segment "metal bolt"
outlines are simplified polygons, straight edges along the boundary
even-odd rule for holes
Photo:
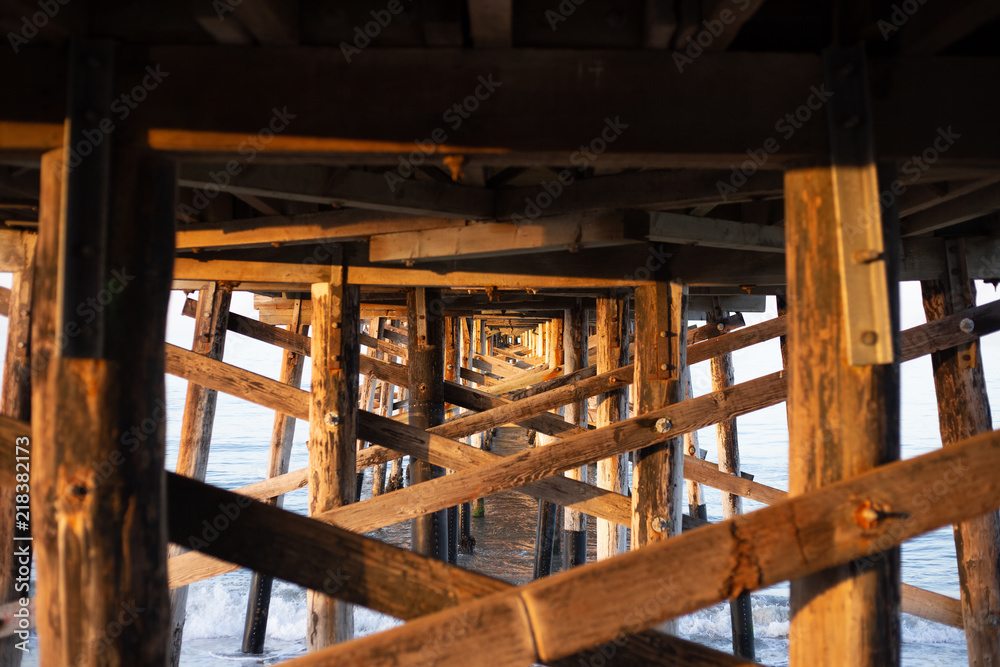
[[[661,370],[665,371],[668,369],[668,365],[666,364],[661,364],[660,369]]]
[[[960,330],[964,333],[971,333],[974,329],[975,325],[974,321],[970,318],[965,318],[960,321],[959,326]]]
[[[861,250],[857,250],[853,253],[852,258],[856,264],[866,264],[874,262],[878,260],[883,259],[884,255],[883,253],[872,249],[865,249]]]
[[[654,532],[661,533],[665,533],[669,531],[670,525],[668,520],[662,517],[654,517],[651,522],[651,526]]]
[[[878,337],[877,333],[873,331],[864,331],[861,336],[861,342],[866,345],[872,346],[876,344]]]
[[[667,332],[665,331],[660,331],[660,334],[659,334],[661,338],[665,338],[667,334]]]
[[[327,412],[324,416],[324,425],[330,428],[336,427],[340,422],[340,418],[338,413],[330,411],[332,412]]]
[[[719,332],[720,330],[720,332],[725,330],[725,324],[721,322],[719,323],[718,323],[716,327]]]
[[[1000,618],[997,614],[991,613],[986,616],[985,621],[986,625],[992,628],[1000,627]]]
[[[664,418],[659,418],[655,423],[655,430],[659,433],[663,434],[668,432],[672,429],[673,425],[670,419]]]

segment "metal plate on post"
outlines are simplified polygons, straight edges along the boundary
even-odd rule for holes
[[[842,305],[849,364],[857,366],[893,363],[892,330],[885,253],[866,68],[863,46],[824,51],[825,84],[828,88],[829,106],[827,116],[830,130],[834,200],[836,211]]]
[[[679,358],[685,358],[680,355],[686,351],[681,346],[686,344],[686,323],[677,319],[677,311],[683,304],[676,303],[669,283],[657,282],[652,288],[655,292],[656,305],[655,312],[657,336],[656,341],[656,377],[660,380],[680,380],[680,368],[674,361]],[[681,336],[682,331],[685,335]]]

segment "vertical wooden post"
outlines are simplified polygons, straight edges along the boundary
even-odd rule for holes
[[[254,572],[250,582],[242,651],[249,654],[262,654],[266,632],[273,578]],[[288,471],[295,430],[295,418],[276,411],[272,431],[266,475],[270,478],[284,474]],[[280,382],[296,388],[300,388],[304,369],[304,356],[285,350],[283,354],[279,377]],[[292,321],[288,329],[303,335],[308,335],[309,325],[301,325],[301,299],[296,299],[293,305]],[[283,494],[267,502],[280,508],[283,504]]]
[[[953,526],[957,553],[964,624],[970,665],[1000,665],[1000,515],[995,511]],[[942,442],[945,447],[993,428],[980,347],[978,341],[931,354]],[[921,282],[925,313],[929,321],[953,314],[975,305],[975,285],[968,277],[964,240],[950,239],[945,242],[947,272],[942,279]]]
[[[386,488],[386,492],[390,492],[404,487],[403,479],[402,458],[397,458],[392,461],[389,477]],[[395,410],[394,406],[397,392],[401,401],[405,390],[401,387],[390,387],[386,416],[392,416]],[[400,325],[400,320],[391,320],[391,325],[398,328]]]
[[[35,244],[35,235],[24,235],[25,253],[30,262],[25,269],[14,274],[8,311],[8,333],[0,409],[2,415],[30,423],[31,407],[31,315]],[[30,568],[31,554],[30,540],[22,539],[30,536],[29,531],[15,527],[17,493],[25,489],[13,487],[0,489],[0,543],[10,545],[0,553],[0,599],[8,601],[27,597],[26,581],[18,582],[17,570],[26,563]],[[15,646],[22,641],[16,634],[0,639],[0,665],[19,666],[24,652]],[[15,549],[20,553],[15,560]]]
[[[217,397],[217,391],[189,382],[187,392],[180,436],[176,473],[203,481],[206,475]],[[200,290],[191,351],[219,361],[223,358],[231,295],[230,289],[221,287],[216,283],[212,283],[205,289]],[[185,620],[188,588],[184,586],[170,590],[172,636],[171,661],[175,667],[179,664]],[[186,550],[182,545],[170,545],[169,556],[179,555]]]
[[[356,428],[358,392],[359,338],[359,291],[357,286],[347,284],[345,267],[334,267],[331,283],[317,283],[312,286],[313,316],[311,393],[310,398],[309,477],[310,514],[317,514],[355,501],[357,448]],[[308,649],[312,651],[353,638],[353,606],[321,592],[309,590],[307,594],[308,615],[307,640]]]
[[[471,532],[471,521],[473,514],[471,501],[461,504],[460,511],[460,530],[459,553],[474,554],[475,540]],[[474,328],[472,318],[461,318],[460,325],[461,339],[459,365],[460,369],[472,364],[467,361],[472,359],[474,351]],[[477,435],[471,435],[463,440],[472,446],[479,446]],[[471,381],[465,380],[464,384],[472,386]]]
[[[627,364],[629,343],[628,336],[628,298],[624,296],[609,296],[597,298],[597,374],[609,372]],[[619,493],[627,493],[627,472],[625,455],[600,460],[597,464],[597,486]],[[599,560],[625,552],[626,527],[601,519],[597,519],[597,556]],[[604,427],[628,417],[628,407],[624,392],[619,389],[599,395],[597,405],[597,428]]]
[[[827,82],[834,91],[828,111],[834,166],[792,168],[785,174],[786,232],[789,318],[788,409],[790,428],[789,484],[792,495],[808,492],[899,458],[898,364],[870,361],[889,345],[889,358],[899,359],[898,314],[893,300],[898,293],[898,224],[892,215],[880,216],[876,167],[874,163],[863,51],[859,48],[826,54]],[[791,582],[790,664],[794,667],[832,665],[878,666],[898,664],[900,634],[899,549],[891,549],[876,556],[827,570]],[[848,251],[853,242],[872,243],[870,253]],[[868,312],[881,294],[889,304]],[[859,271],[866,274],[862,283],[850,281]],[[872,319],[855,329],[861,315]],[[865,499],[858,499],[860,512]]]
[[[369,412],[373,410],[376,388],[376,378],[372,375],[367,375],[361,382],[359,409]],[[355,496],[357,500],[361,499],[364,477],[364,471],[358,471],[356,475],[356,491]],[[368,325],[369,335],[377,338],[379,334],[379,318],[370,318]],[[375,348],[368,348],[367,356],[378,358],[382,356]],[[359,451],[370,444],[359,439],[357,446]],[[372,488],[374,494],[374,474],[373,470],[373,483]]]
[[[734,655],[751,661],[755,661],[755,651],[751,597],[749,592],[745,592],[729,602],[730,606]],[[741,473],[736,418],[716,423],[716,430],[719,470],[738,477]],[[731,352],[710,360],[713,392],[723,391],[735,383],[735,375]],[[732,519],[742,514],[742,498],[735,494],[722,492],[722,511],[724,520]],[[727,314],[721,310],[718,298],[713,298],[713,311],[709,313],[709,324],[721,321]]]
[[[539,499],[538,517],[536,531],[534,578],[551,575],[555,541],[558,507],[552,503]],[[547,346],[545,359],[551,369],[563,365],[564,350],[563,333],[563,319],[552,319],[545,325]],[[538,445],[543,446],[548,445],[555,441],[555,437],[544,434],[538,434]],[[562,408],[552,411],[558,414],[562,412]]]
[[[652,285],[637,287],[635,291],[635,370],[633,387],[636,414],[640,415],[682,401],[685,394],[687,331],[687,288],[681,284],[658,281]],[[680,534],[682,529],[683,438],[674,438],[634,453],[632,503],[632,550]],[[666,629],[676,633],[676,622],[671,622]],[[662,427],[669,430],[669,423]]]
[[[377,412],[380,416],[391,416],[392,412],[391,405],[386,405],[393,401],[394,387],[390,384],[384,381],[379,384],[379,406]],[[381,495],[385,492],[386,472],[386,463],[381,463],[373,468],[372,497]],[[376,339],[382,339],[384,335],[384,329],[386,322],[386,318],[378,318],[377,331],[373,334]],[[396,361],[396,357],[390,356],[389,361]],[[380,359],[388,355],[377,354]]]
[[[486,354],[487,348],[485,322],[481,319],[477,321],[473,320],[476,328],[473,334],[476,345],[476,350],[481,354]],[[474,435],[479,449],[490,450],[493,442],[489,431],[484,431]],[[471,511],[473,517],[485,517],[485,498],[481,497],[472,502]]]
[[[699,519],[707,520],[707,507],[704,497],[702,484],[688,479],[685,483],[687,491],[689,511],[692,516]],[[692,431],[684,436],[684,449],[687,455],[697,458],[704,459],[703,451],[699,446],[697,431]],[[682,382],[684,390],[684,400],[693,398],[693,393],[690,369],[684,367]]]
[[[408,362],[410,390],[409,409],[409,425],[425,430],[443,422],[444,418],[443,384],[444,376],[444,320],[440,316],[440,290],[421,288],[410,288],[407,294],[407,308],[409,323]],[[433,513],[411,520],[411,543],[413,552],[447,561],[448,555],[447,510]],[[411,485],[444,476],[444,469],[424,461],[411,460]]]
[[[588,366],[586,312],[581,301],[578,297],[575,305],[564,312],[564,374],[571,374]],[[587,552],[586,515],[578,511],[567,507],[564,511],[563,558],[563,569],[567,570],[573,567],[586,564]],[[587,402],[584,400],[568,404],[565,408],[565,420],[574,425],[586,429],[587,413]],[[566,471],[567,477],[581,481],[587,481],[587,465]]]
[[[36,604],[40,665],[100,664],[162,666],[168,660],[170,628],[166,573],[164,334],[173,263],[176,169],[172,161],[143,153],[138,147],[141,115],[136,113],[75,166],[62,168],[62,216],[57,213],[59,178],[50,160],[43,168],[42,199],[32,333],[33,358],[42,360],[32,395],[32,471],[31,510],[37,559]],[[97,133],[114,92],[114,48],[109,42],[78,40],[72,45],[67,139],[74,147]]]
[[[457,382],[459,378],[460,354],[461,342],[459,322],[458,318],[448,316],[444,321],[445,332],[444,339],[444,381]],[[447,509],[448,563],[456,564],[457,560],[459,536],[459,506],[454,506]]]

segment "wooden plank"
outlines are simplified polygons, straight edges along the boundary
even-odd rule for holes
[[[767,320],[761,323],[718,336],[690,346],[687,351],[689,364],[697,363],[784,335],[787,330],[787,320],[784,316]]]
[[[319,515],[334,509],[347,506],[356,501],[357,422],[359,333],[358,309],[360,296],[358,288],[347,283],[345,267],[337,267],[333,281],[314,284],[312,288],[314,319],[311,351],[312,367],[309,397],[309,516]],[[313,651],[354,637],[353,609],[322,591],[308,591],[307,596],[307,647]]]
[[[577,215],[567,218],[548,218],[540,222],[521,221],[516,224],[502,222],[473,224],[462,227],[372,235],[369,246],[369,260],[373,262],[406,262],[433,259],[473,258],[568,249],[572,252],[585,247],[602,247],[635,243],[625,236],[623,213],[611,211],[606,213]]]
[[[1000,210],[1000,183],[973,191],[961,197],[954,198],[931,208],[912,214],[903,220],[901,230],[902,236],[907,237],[930,233],[995,211]]]
[[[739,222],[667,212],[652,212],[635,221],[642,224],[642,236],[650,241],[678,244],[784,253],[784,228]]]
[[[228,221],[221,223],[199,223],[180,225],[177,231],[177,250],[270,247],[274,244],[299,244],[315,242],[337,242],[358,241],[370,235],[375,224],[380,232],[390,233],[418,229],[460,227],[467,223],[463,220],[442,218],[416,217],[412,215],[348,208],[319,212],[271,216]]]
[[[746,590],[755,590],[880,553],[883,549],[943,525],[996,508],[1000,503],[1000,485],[993,471],[1000,462],[1000,433],[994,432],[968,440],[955,447],[887,465],[753,513],[700,529],[605,562],[567,571],[343,646],[291,662],[297,667],[348,662],[382,665],[385,645],[414,656],[434,649],[437,665],[462,665],[483,639],[480,633],[456,634],[447,648],[435,641],[460,618],[489,619],[492,627],[501,626],[507,635],[528,632],[534,638],[533,653],[504,656],[494,664],[511,665],[552,661],[711,605]],[[527,629],[491,612],[501,600],[505,608],[514,601],[529,610],[531,621]],[[961,497],[961,502],[934,502],[924,511],[929,484],[947,478],[950,497]],[[858,519],[865,500],[894,513],[872,523]],[[600,605],[589,604],[595,590],[614,591],[603,597]],[[573,623],[566,623],[566,609],[573,610]],[[698,568],[699,578],[682,574]]]
[[[203,481],[206,475],[215,414],[217,394],[215,390],[193,383],[188,383],[182,420],[175,473]],[[232,292],[222,286],[213,283],[208,289],[200,291],[191,352],[219,361],[223,358],[227,325]],[[179,666],[186,616],[187,588],[183,587],[170,591],[171,629],[171,664],[175,667]],[[179,554],[181,549],[172,546],[167,557]]]

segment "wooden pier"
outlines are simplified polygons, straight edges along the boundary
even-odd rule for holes
[[[0,665],[16,667],[29,649],[43,666],[178,665],[184,638],[187,585],[242,568],[252,570],[243,651],[262,653],[273,578],[307,587],[306,654],[288,665],[756,665],[751,595],[790,580],[792,667],[899,665],[902,611],[964,630],[970,666],[1000,665],[1000,434],[993,431],[979,340],[1000,329],[1000,302],[976,306],[975,280],[1000,281],[1000,127],[995,118],[1000,61],[1000,4],[993,2],[792,3],[779,0],[562,0],[391,0],[385,3],[235,0],[189,4],[46,0],[0,7],[8,47],[0,51],[0,270],[14,276],[0,303],[9,324],[0,409]],[[459,553],[475,552],[473,521],[491,517],[490,495],[511,490],[539,500],[534,580],[518,587],[457,566]],[[232,492],[205,483],[218,391],[274,411],[264,478]],[[763,484],[741,465],[736,417],[783,402],[788,406],[789,492]],[[900,364],[930,354],[943,449],[900,461]],[[955,527],[960,600],[900,583],[899,544],[949,523]],[[677,637],[676,619],[726,600],[731,605],[733,654]],[[165,472],[165,374],[188,380],[176,472]],[[780,337],[782,371],[736,383],[732,353]],[[282,350],[274,380],[225,362],[222,351],[248,337]],[[170,293],[184,291],[195,334],[189,349],[164,342]],[[489,450],[494,429],[514,424],[535,433],[534,447],[507,458]],[[901,330],[899,282],[920,281],[927,323]],[[391,630],[355,639],[352,609],[360,605],[406,621]],[[362,534],[407,521],[413,550],[401,550]],[[296,419],[308,433],[309,465],[289,470]],[[705,460],[694,434],[716,427],[719,464]],[[306,487],[308,517],[283,510],[282,495]],[[703,487],[722,490],[722,522],[708,522]],[[237,292],[253,292],[256,318],[229,312]],[[710,365],[711,389],[691,391],[691,366]],[[596,527],[597,559],[587,560],[587,526]],[[22,571],[33,558],[37,576],[29,591]],[[779,316],[760,318],[772,299]],[[745,512],[743,498],[768,506]]]

